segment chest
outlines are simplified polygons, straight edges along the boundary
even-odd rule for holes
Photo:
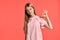
[[[27,25],[30,26],[37,25],[35,24],[40,25],[40,23],[38,19],[37,18],[29,20]]]

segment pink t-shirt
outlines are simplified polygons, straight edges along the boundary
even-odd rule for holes
[[[30,18],[28,23],[27,26],[28,27],[27,32],[27,38],[25,39],[30,40],[43,40],[41,29],[42,28],[44,28],[44,25],[48,23],[44,20],[45,19],[38,17],[40,16],[35,15],[37,16],[34,16]]]

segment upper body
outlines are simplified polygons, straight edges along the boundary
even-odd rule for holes
[[[41,23],[41,26],[43,26],[49,28],[49,29],[53,29],[51,22],[47,14],[47,11],[45,11],[43,12],[44,17],[47,19],[47,22],[43,18],[36,16],[35,8],[34,7],[33,4],[30,3],[28,3],[25,5],[25,22],[24,22],[24,27],[26,32],[27,31],[27,24],[31,23],[32,22],[33,23],[33,22],[35,23],[38,22]],[[30,19],[34,19],[30,21]],[[36,20],[37,17],[38,21]],[[29,24],[32,25],[32,24]],[[35,22],[34,21],[35,21]]]
[[[28,22],[29,26],[36,25],[36,24],[40,26],[42,28],[46,28],[43,26],[47,24],[46,20],[45,20],[42,18],[36,15],[35,16],[30,18]]]

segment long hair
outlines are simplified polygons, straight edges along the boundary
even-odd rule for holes
[[[27,6],[28,8],[31,4],[32,3],[27,3],[25,6],[25,20],[28,21],[29,17],[31,17],[28,13],[26,9]],[[31,6],[34,10],[34,14],[36,15],[35,9],[33,5]]]
[[[27,3],[25,6],[25,12],[24,23],[24,28],[25,36],[26,38],[27,30],[27,24],[30,17],[31,17],[28,13],[26,9],[26,7],[29,7],[31,3]],[[33,5],[31,6],[34,10],[34,14],[36,15],[34,6]],[[26,39],[25,38],[25,40],[26,40]]]

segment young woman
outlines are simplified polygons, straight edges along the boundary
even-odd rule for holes
[[[46,9],[43,13],[43,17],[37,16],[35,10],[34,6],[32,5],[34,4],[28,3],[25,5],[25,18],[24,25],[25,37],[26,39],[24,40],[43,40],[42,36],[41,27],[46,27],[50,29],[53,29],[52,25],[49,18],[47,14],[47,13]],[[44,18],[48,20],[47,21],[45,20],[44,19]]]

